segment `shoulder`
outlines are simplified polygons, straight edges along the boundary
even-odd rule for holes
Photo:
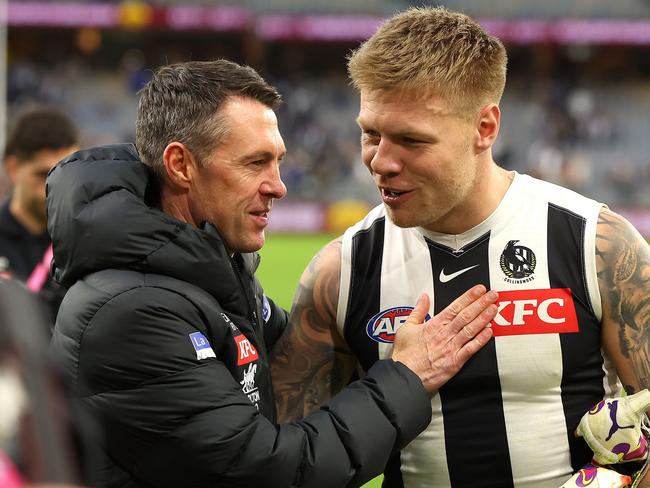
[[[15,218],[12,214],[9,208],[10,201],[6,200],[0,207],[0,240],[4,242],[8,240],[13,243],[16,239],[29,235],[27,231]]]
[[[313,281],[317,282],[323,280],[338,280],[341,268],[341,253],[343,236],[339,236],[324,246],[313,258],[304,272],[301,281]]]
[[[343,241],[350,239],[361,232],[365,232],[373,228],[377,225],[381,225],[385,222],[386,216],[386,212],[383,204],[379,204],[368,212],[365,217],[360,220],[355,224],[351,226],[347,229],[342,237]]]
[[[609,268],[619,278],[625,275],[624,266],[621,268],[622,263],[634,261],[638,258],[648,254],[648,245],[640,234],[627,219],[604,206],[599,213],[597,226],[596,243],[597,255],[599,259],[599,271],[603,271],[610,265],[620,265],[615,269]]]
[[[205,310],[174,287],[173,279],[155,278],[140,273],[110,270],[93,274],[70,288],[61,307],[52,344],[55,354],[63,356],[64,363],[75,364],[76,372],[72,373],[82,392],[90,394],[112,389],[129,388],[155,378],[183,371],[198,366],[197,353],[193,340],[198,333],[204,338],[209,336]],[[210,321],[220,321],[218,314],[212,314]]]
[[[170,278],[119,270],[105,270],[88,276],[71,287],[61,304],[56,326],[57,332],[79,344],[80,352],[100,351],[104,348],[118,347],[127,343],[152,344],[163,337],[163,341],[199,330],[205,321],[207,307],[196,303],[200,301],[192,296],[192,285]],[[215,301],[211,302],[213,308],[218,306]]]
[[[596,215],[604,204],[568,188],[549,182],[532,177],[528,175],[517,175],[522,188],[521,192],[528,198],[532,196],[547,202],[558,209],[571,212],[583,216]]]

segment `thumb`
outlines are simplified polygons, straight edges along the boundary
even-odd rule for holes
[[[430,303],[430,299],[428,294],[422,293],[418,299],[414,308],[407,319],[406,323],[413,324],[419,324],[424,322],[429,309]]]

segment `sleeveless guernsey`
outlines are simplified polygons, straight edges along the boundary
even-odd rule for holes
[[[603,205],[559,186],[517,174],[495,213],[477,226],[460,235],[439,234],[419,228],[399,228],[392,223],[381,204],[343,235],[341,281],[337,318],[339,330],[365,370],[380,358],[390,357],[394,333],[424,291],[432,297],[431,315],[439,312],[470,287],[480,283],[500,292],[499,311],[493,322],[495,337],[478,353],[432,398],[433,418],[428,429],[387,464],[384,487],[431,488],[470,488],[488,487],[557,488],[592,458],[592,453],[583,441],[572,435],[582,415],[603,397],[616,395],[619,385],[616,375],[601,353],[601,304],[596,275],[595,236],[598,214]]]

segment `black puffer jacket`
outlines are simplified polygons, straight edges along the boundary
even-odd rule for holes
[[[60,163],[47,178],[49,228],[54,244],[54,275],[63,285],[72,285],[61,307],[51,346],[77,391],[104,426],[105,469],[99,478],[109,487],[334,487],[357,486],[380,473],[390,453],[404,446],[422,430],[430,420],[430,402],[418,378],[400,363],[380,360],[364,379],[354,383],[320,410],[299,422],[276,426],[267,354],[287,323],[286,312],[267,300],[253,274],[259,259],[256,254],[229,256],[216,229],[209,224],[199,229],[179,221],[145,204],[150,178],[132,145],[114,145],[77,152]]]

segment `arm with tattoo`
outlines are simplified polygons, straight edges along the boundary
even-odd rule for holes
[[[287,329],[274,348],[271,357],[271,369],[278,410],[278,422],[284,422],[299,419],[310,413],[347,385],[357,363],[336,327],[336,315],[339,289],[341,240],[337,239],[326,246],[316,255],[303,273],[292,306]]]
[[[626,220],[607,209],[603,209],[600,214],[597,228],[596,249],[598,280],[603,306],[603,346],[616,367],[618,374],[629,394],[644,388],[650,388],[650,246]]]

